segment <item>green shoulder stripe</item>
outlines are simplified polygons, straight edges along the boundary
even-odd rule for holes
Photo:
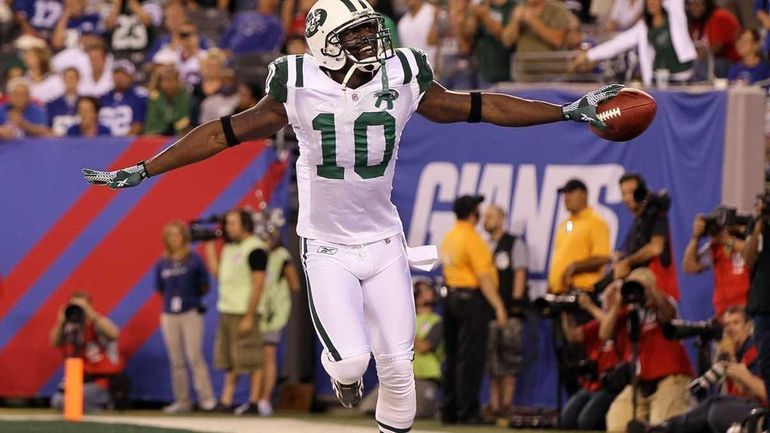
[[[304,86],[303,69],[304,58],[303,55],[297,55],[295,58],[295,77],[296,75],[295,83],[295,87],[300,88]]]
[[[404,75],[403,84],[407,84],[411,81],[412,77],[412,73],[411,68],[405,54],[400,50],[395,50],[396,54],[402,66]]]
[[[420,93],[424,93],[433,81],[433,72],[424,52],[418,49],[410,48],[416,60],[418,68],[417,79],[419,85]]]
[[[288,63],[287,62],[287,57],[283,56],[273,61],[268,68],[268,76],[266,82],[266,93],[268,94],[281,103],[285,103],[287,99]]]

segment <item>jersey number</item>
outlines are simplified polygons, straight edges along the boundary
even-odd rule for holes
[[[370,179],[383,176],[394,151],[396,132],[396,125],[395,118],[387,112],[364,112],[354,121],[354,134],[355,158],[354,171],[363,179]],[[314,130],[320,131],[323,163],[317,166],[317,175],[324,178],[333,179],[344,179],[344,168],[336,165],[336,132],[333,113],[321,113],[314,118],[312,124]],[[383,126],[385,141],[385,147],[382,160],[379,164],[369,165],[368,160],[368,144],[367,131],[370,126]]]

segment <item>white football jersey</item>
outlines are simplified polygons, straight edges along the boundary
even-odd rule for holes
[[[299,141],[300,155],[296,164],[299,204],[297,234],[302,237],[349,245],[362,244],[379,240],[402,232],[403,228],[395,207],[390,200],[396,159],[402,131],[433,79],[431,68],[423,52],[415,49],[398,49],[370,81],[356,89],[345,89],[322,71],[312,55],[293,55],[280,58],[270,64],[266,92],[285,106],[289,121]],[[386,71],[389,90],[393,100],[383,97],[383,75]]]

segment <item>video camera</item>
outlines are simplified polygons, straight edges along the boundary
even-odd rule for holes
[[[675,319],[663,326],[662,330],[664,337],[670,340],[681,340],[695,337],[699,337],[705,340],[717,340],[721,339],[723,330],[719,322],[714,319],[703,321],[692,322],[679,319]]]
[[[643,200],[644,205],[643,216],[653,216],[662,213],[667,213],[671,206],[671,197],[667,190],[664,189],[657,192],[651,191],[647,193]]]
[[[195,242],[200,241],[209,241],[224,237],[224,225],[226,214],[213,214],[202,219],[192,220],[188,222],[191,237],[191,241]]]
[[[68,304],[65,308],[64,313],[65,323],[78,324],[83,324],[86,318],[84,309],[80,305],[74,304]]]
[[[717,235],[723,229],[727,227],[740,226],[747,226],[751,223],[752,219],[751,215],[739,214],[736,208],[727,206],[719,206],[709,214],[703,215],[704,214],[699,215],[705,222],[705,231],[708,235],[713,236]]]
[[[628,305],[640,305],[644,304],[646,299],[645,292],[645,287],[640,283],[636,281],[624,281],[620,290],[622,303]]]
[[[552,294],[547,294],[542,297],[535,299],[532,304],[537,312],[544,316],[551,317],[556,316],[563,312],[574,312],[580,310],[579,299],[578,295],[573,293],[554,295]]]

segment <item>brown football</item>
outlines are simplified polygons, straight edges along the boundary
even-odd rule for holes
[[[657,104],[653,97],[641,90],[629,88],[623,88],[618,95],[598,105],[597,110],[597,116],[607,124],[607,129],[603,130],[590,126],[593,133],[602,138],[612,141],[625,141],[630,140],[638,136],[646,130],[652,122],[656,114]]]

